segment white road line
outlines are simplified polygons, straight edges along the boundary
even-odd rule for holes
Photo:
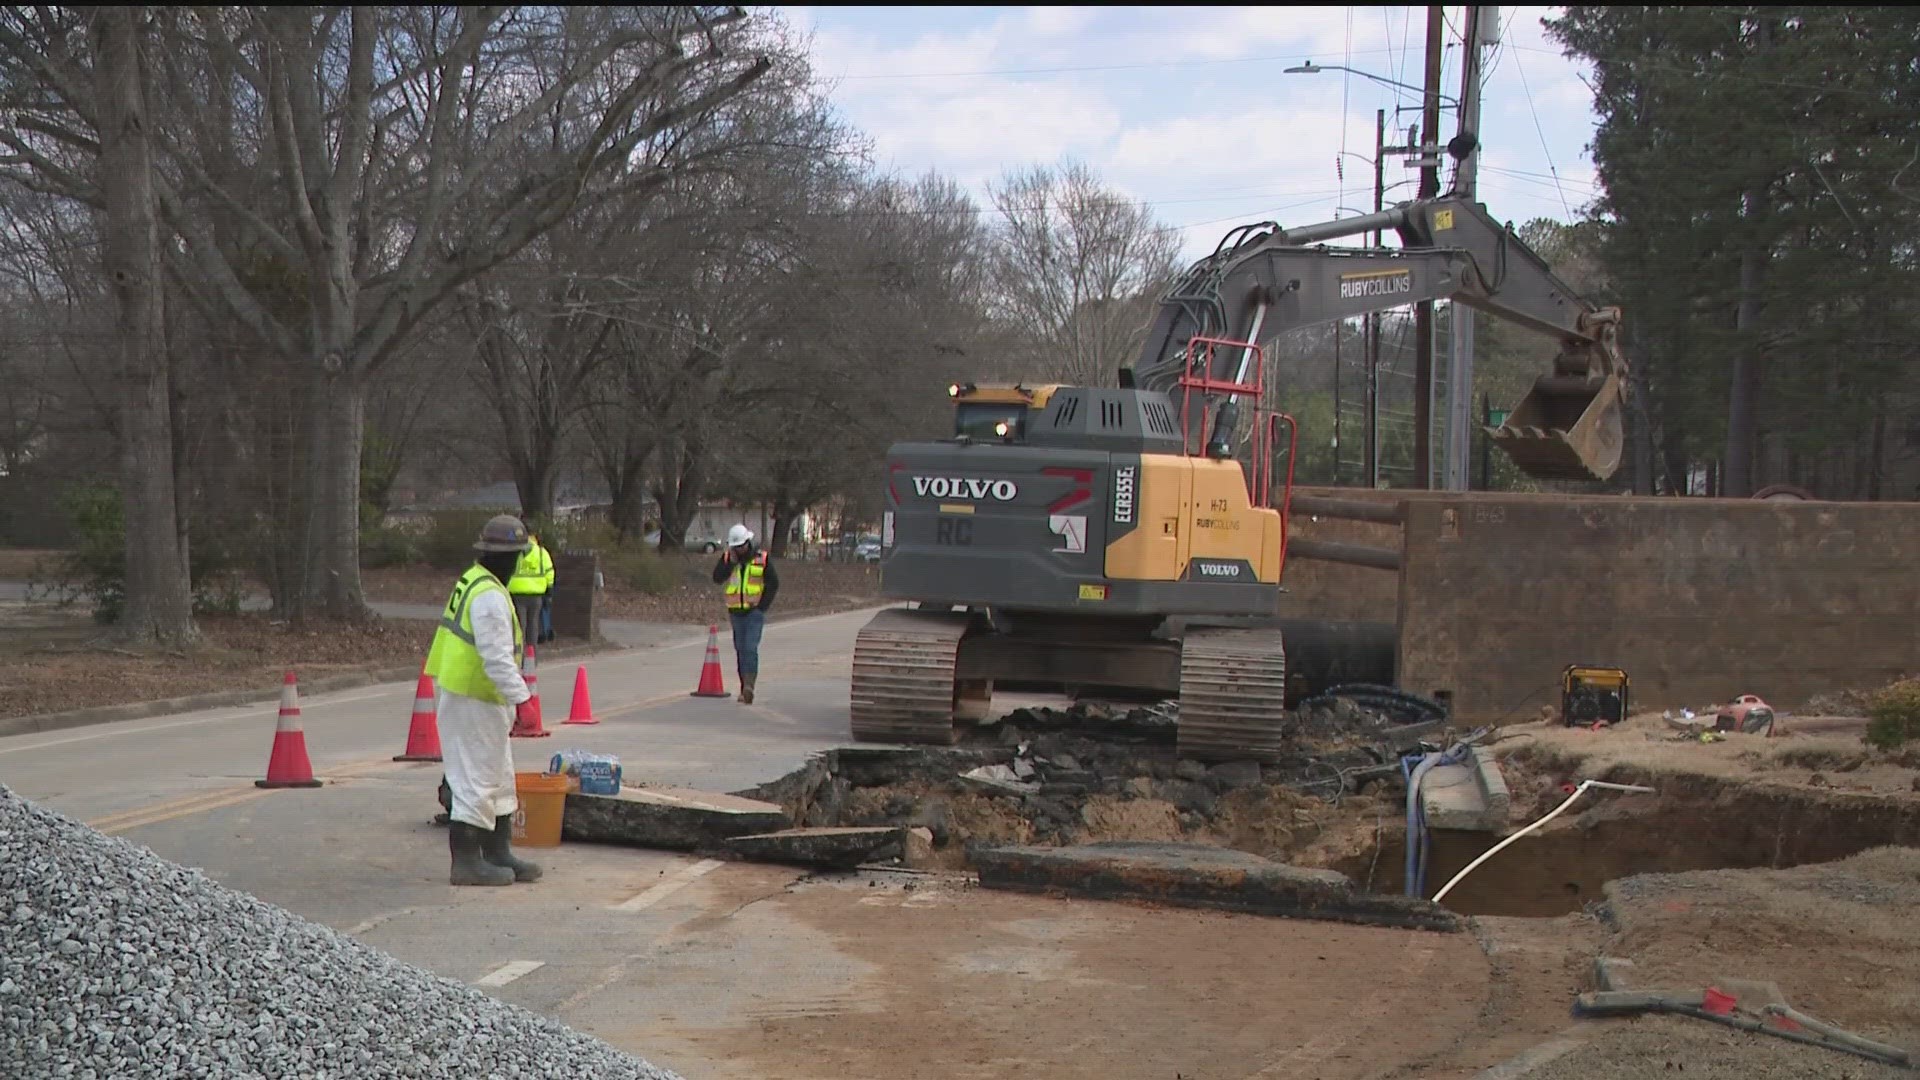
[[[486,987],[499,987],[504,986],[544,966],[546,962],[521,960],[508,963],[477,980],[476,985]]]
[[[610,910],[626,912],[644,910],[691,884],[699,878],[723,865],[720,860],[703,860],[686,867],[624,902],[612,906]]]
[[[418,911],[418,907],[406,907],[396,911],[379,914],[340,932],[345,935],[356,937],[373,929],[395,918],[412,914]]]
[[[230,706],[225,708],[248,710],[209,717],[178,721],[136,728],[101,731],[91,734],[68,737],[40,742],[25,746],[0,748],[0,755],[13,754],[66,745],[216,723],[277,716],[278,705],[270,705],[264,708],[251,708],[244,706]],[[363,701],[394,694],[398,688],[396,684],[379,691],[342,698],[301,700],[303,713],[323,708]],[[103,726],[133,721],[117,721]]]

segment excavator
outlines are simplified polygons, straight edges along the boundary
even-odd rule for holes
[[[1271,760],[1285,752],[1287,656],[1278,622],[1297,429],[1266,402],[1266,350],[1279,334],[1422,301],[1447,300],[1514,322],[1558,344],[1550,367],[1489,437],[1528,476],[1555,479],[1607,479],[1622,463],[1626,365],[1617,345],[1618,309],[1594,307],[1552,274],[1546,262],[1472,199],[1445,194],[1346,219],[1288,229],[1271,222],[1238,227],[1167,290],[1137,358],[1111,386],[950,385],[955,423],[951,439],[894,444],[887,455],[881,544],[882,597],[912,603],[877,614],[856,637],[851,688],[851,733],[857,741],[952,744],[962,724],[987,719],[995,683],[1089,688],[1176,698],[1179,752],[1200,760]],[[1377,229],[1397,232],[1398,248],[1328,246]],[[1275,460],[1289,464],[1276,484]]]

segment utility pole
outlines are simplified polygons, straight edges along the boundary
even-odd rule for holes
[[[1444,472],[1446,490],[1470,490],[1473,438],[1474,312],[1463,304],[1451,304],[1452,366],[1448,379],[1447,448]],[[1458,159],[1455,190],[1462,198],[1475,199],[1482,74],[1482,47],[1493,39],[1497,8],[1467,6],[1464,17],[1460,108],[1455,147],[1466,148],[1471,141],[1472,149]]]
[[[1365,437],[1364,474],[1366,487],[1376,489],[1379,485],[1378,453],[1379,449],[1378,420],[1378,371],[1381,348],[1382,315],[1377,311],[1369,315],[1365,324],[1367,335],[1365,346],[1366,377],[1365,396]],[[1384,187],[1385,109],[1378,109],[1376,116],[1376,151],[1374,157],[1374,210],[1376,214],[1383,210]],[[1382,229],[1375,228],[1371,245],[1378,251],[1383,244]]]
[[[1428,8],[1423,117],[1418,141],[1420,166],[1419,199],[1431,199],[1439,194],[1439,148],[1437,144],[1445,21],[1443,7],[1435,5]],[[1416,351],[1414,409],[1414,486],[1420,490],[1432,487],[1432,429],[1434,305],[1430,300],[1417,304],[1415,323]]]

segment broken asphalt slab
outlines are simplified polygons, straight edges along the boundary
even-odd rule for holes
[[[1294,867],[1230,849],[1178,843],[1104,842],[1070,847],[1009,846],[977,849],[969,854],[983,887],[1032,893],[1157,902],[1182,906],[1215,908],[1264,915],[1438,931],[1459,931],[1464,923],[1459,915],[1426,900],[1360,891],[1345,875],[1329,870]]]
[[[792,824],[778,805],[729,795],[678,788],[623,788],[618,795],[567,794],[562,823],[562,840],[691,852],[718,849],[730,838],[786,829]]]
[[[731,837],[721,846],[724,853],[743,860],[836,869],[851,869],[863,863],[902,855],[906,830],[898,827],[832,827],[791,829],[761,834]]]

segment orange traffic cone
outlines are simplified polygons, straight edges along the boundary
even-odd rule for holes
[[[531,641],[525,644],[522,674],[532,696],[517,707],[515,721],[509,736],[516,738],[537,738],[551,736],[551,732],[544,729],[537,680],[535,646]]]
[[[710,636],[697,688],[690,696],[716,698],[725,698],[731,695],[725,690],[722,671],[720,666],[717,639],[717,625],[710,625]]]
[[[399,762],[433,762],[443,760],[437,732],[437,711],[433,678],[423,670],[417,682],[416,693],[405,751],[392,759]]]
[[[256,781],[256,786],[263,788],[312,788],[322,786],[322,782],[314,777],[301,726],[296,676],[291,670],[285,674],[277,725],[265,779]]]
[[[584,667],[577,667],[569,718],[562,723],[568,725],[594,725],[601,722],[593,716],[589,693],[587,676]]]

